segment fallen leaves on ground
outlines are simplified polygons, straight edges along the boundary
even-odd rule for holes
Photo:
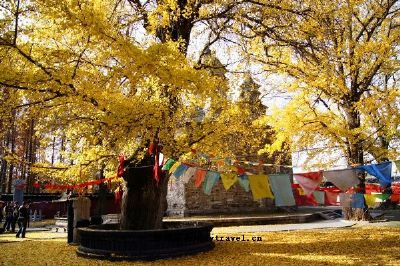
[[[354,228],[330,230],[315,230],[280,232],[266,232],[239,234],[230,234],[228,229],[224,231],[219,231],[218,236],[238,236],[250,239],[254,236],[262,237],[262,242],[244,241],[215,241],[216,246],[214,250],[196,255],[170,259],[159,260],[151,262],[128,262],[124,261],[116,262],[87,259],[78,257],[75,252],[77,247],[66,244],[66,235],[62,233],[48,232],[28,232],[26,239],[16,239],[15,235],[7,234],[0,235],[0,265],[94,265],[113,265],[117,266],[128,265],[172,265],[176,266],[183,265],[350,265],[400,265],[400,228],[380,227],[366,227],[361,228]]]

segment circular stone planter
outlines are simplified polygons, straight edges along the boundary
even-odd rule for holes
[[[108,224],[92,226],[85,228],[79,228],[78,233],[80,240],[80,244],[77,250],[77,254],[81,256],[100,259],[119,260],[151,260],[174,257],[193,254],[210,250],[214,248],[214,244],[210,236],[213,225],[205,223],[175,222],[166,222],[164,225],[165,229],[149,230],[119,230],[119,224]]]

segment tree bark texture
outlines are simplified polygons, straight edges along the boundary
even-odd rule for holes
[[[371,220],[371,217],[369,213],[367,205],[364,198],[364,208],[360,208],[344,207],[342,209],[344,219],[349,220],[350,220],[361,221],[359,220],[366,221]],[[365,173],[359,173],[359,177],[360,183],[355,188],[355,192],[365,194]]]
[[[368,211],[362,208],[355,208],[347,207],[343,207],[343,218],[346,220],[363,221],[370,220],[371,218]]]
[[[364,165],[364,151],[363,142],[358,139],[358,135],[356,135],[354,140],[348,140],[347,158],[349,165]],[[369,214],[367,205],[364,199],[364,208],[360,208],[344,207],[342,209],[344,219],[349,220],[370,220],[371,218]],[[345,111],[347,119],[348,128],[352,130],[360,128],[361,124],[361,118],[360,114],[353,105],[356,101],[356,97],[352,97],[348,104],[348,107]],[[355,188],[355,192],[365,194],[365,176],[364,172],[359,174],[360,184]]]
[[[138,165],[134,167],[127,167],[123,176],[125,184],[121,207],[121,219],[120,228],[123,230],[141,230],[158,229],[162,228],[162,220],[167,207],[167,202],[166,198],[168,181],[168,176],[163,172],[158,183],[154,178],[154,160],[145,159]]]

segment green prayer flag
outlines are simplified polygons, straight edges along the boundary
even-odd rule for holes
[[[375,197],[378,198],[383,201],[387,200],[390,196],[390,194],[375,194]]]
[[[167,161],[162,168],[162,170],[166,171],[170,170],[170,169],[172,166],[176,161],[172,159],[168,159]]]

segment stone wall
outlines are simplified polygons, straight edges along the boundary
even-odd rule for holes
[[[236,213],[263,212],[269,212],[275,209],[274,201],[271,199],[254,200],[251,191],[246,192],[237,181],[227,192],[224,188],[221,179],[212,190],[211,195],[207,195],[203,192],[201,187],[197,189],[194,185],[194,180],[192,179],[185,185],[181,180],[173,179],[169,181],[167,198],[168,204],[167,216],[184,216],[208,214],[223,214],[227,213],[232,214]],[[270,167],[263,169],[265,173],[281,172],[292,173],[291,169],[283,168],[275,168]]]
[[[251,191],[247,192],[237,183],[232,186],[227,192],[224,188],[220,180],[212,190],[211,195],[206,195],[201,188],[196,188],[192,179],[186,185],[180,180],[174,180],[169,183],[167,201],[168,199],[168,209],[167,214],[170,216],[183,216],[207,214],[240,213],[246,212],[269,211],[274,209],[273,200],[269,199],[266,199],[254,201]]]
[[[185,205],[186,201],[185,196],[186,195],[185,190],[185,185],[182,180],[170,179],[168,186],[167,200],[168,204],[167,214],[170,216],[184,216],[185,214]]]
[[[211,195],[206,195],[201,188],[197,188],[194,186],[194,182],[191,181],[185,185],[186,200],[185,205],[185,215],[197,214],[220,213],[232,213],[253,212],[265,210],[266,211],[271,210],[274,208],[272,199],[266,199],[254,201],[251,191],[247,192],[237,183],[232,186],[227,192],[225,189],[221,181],[212,189]]]

